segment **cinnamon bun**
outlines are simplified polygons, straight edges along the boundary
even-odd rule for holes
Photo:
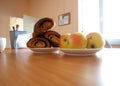
[[[43,19],[38,20],[34,26],[34,32],[37,33],[45,32],[50,29],[54,26],[54,22],[53,19],[45,17],[46,18],[41,18]]]
[[[32,48],[50,48],[51,46],[50,42],[46,39],[44,38],[31,38],[27,43],[27,47]]]
[[[57,32],[55,31],[53,31],[49,30],[51,31],[46,31],[43,36],[49,40],[50,41],[52,46],[55,47],[59,47],[60,44],[59,43],[61,35]]]

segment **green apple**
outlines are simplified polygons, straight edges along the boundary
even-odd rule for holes
[[[96,32],[92,32],[88,34],[87,34],[86,38],[87,36],[87,48],[103,48],[105,44],[105,41],[101,33]]]
[[[66,48],[77,49],[86,48],[87,44],[87,39],[85,35],[81,32],[77,32],[70,34],[66,34],[62,36],[60,40],[61,40],[60,43],[61,47],[60,45],[61,48]]]

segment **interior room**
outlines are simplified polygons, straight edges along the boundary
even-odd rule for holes
[[[7,39],[7,48],[9,48],[11,47],[10,42],[10,35],[9,31],[13,30],[10,24],[10,17],[15,17],[16,19],[21,18],[24,20],[23,25],[23,30],[28,32],[31,33],[32,33],[34,24],[37,20],[44,17],[48,17],[53,18],[56,24],[55,28],[53,29],[55,30],[62,34],[63,33],[67,33],[67,31],[71,32],[75,32],[78,31],[78,15],[77,8],[78,10],[77,0],[73,1],[74,0],[52,0],[50,3],[49,0],[19,0],[10,0],[12,1],[6,0],[2,0],[0,4],[0,8],[1,12],[0,17],[1,21],[0,22],[1,29],[0,34],[1,37],[6,37]],[[64,26],[58,26],[58,16],[65,13],[67,13],[70,12],[71,14],[71,24]],[[74,3],[75,5],[72,4]]]
[[[120,86],[120,52],[120,27],[119,23],[120,19],[120,14],[119,10],[120,6],[120,0],[0,0],[0,86]]]
[[[60,34],[69,33],[67,32],[71,33],[79,31],[83,31],[84,28],[84,32],[91,31],[98,31],[102,32],[104,30],[98,30],[98,29],[103,27],[103,22],[95,23],[99,20],[100,22],[102,17],[97,17],[93,19],[90,19],[93,14],[94,18],[96,15],[100,16],[98,15],[102,16],[102,12],[97,13],[97,7],[101,12],[102,8],[100,10],[98,6],[103,6],[98,3],[99,0],[95,2],[96,4],[96,6],[95,7],[91,7],[91,3],[89,2],[86,3],[84,0],[84,2],[81,0],[82,1],[76,0],[52,0],[50,3],[48,0],[42,1],[44,0],[19,0],[21,1],[15,0],[10,0],[12,1],[6,0],[2,0],[0,4],[0,8],[1,12],[0,17],[1,21],[0,22],[1,29],[0,34],[1,37],[6,37],[7,39],[7,48],[11,48],[10,31],[14,31],[13,30],[12,26],[16,26],[14,25],[19,22],[16,21],[22,19],[23,22],[21,24],[19,30],[22,31],[27,31],[28,33],[32,33],[34,25],[37,21],[38,20],[42,18],[47,17],[53,18],[56,24],[54,30],[59,32]],[[59,25],[59,21],[58,19],[59,15],[67,13],[70,12],[70,24],[66,25],[62,25],[62,26]],[[119,41],[115,41],[118,43],[116,44],[113,43],[114,46],[112,47],[119,47]],[[90,10],[92,9],[95,11],[88,13],[89,11],[86,10]],[[85,7],[88,6],[89,6],[89,9]],[[116,30],[117,32],[113,32],[115,33],[117,33],[119,32]],[[119,37],[120,36],[117,36],[118,38],[115,39],[119,39]],[[92,21],[94,23],[89,23]],[[86,15],[86,14],[90,14],[91,15]],[[113,28],[115,26],[114,24]],[[80,4],[83,3],[82,5]],[[87,4],[89,3],[90,5]],[[84,17],[84,21],[83,19]],[[85,10],[87,11],[84,11]],[[13,19],[10,19],[11,18]],[[97,20],[94,20],[95,19]],[[88,22],[85,22],[86,21]],[[93,29],[90,29],[91,28]]]

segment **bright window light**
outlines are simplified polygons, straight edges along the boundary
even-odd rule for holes
[[[119,31],[120,27],[120,10],[119,12],[120,4],[120,0],[78,0],[78,12],[79,18],[78,16],[79,20],[78,23],[79,24],[78,28],[79,26],[79,31],[82,31],[87,34],[87,33],[91,32],[96,31],[103,33],[105,39],[110,40],[111,44],[120,44],[120,29]]]
[[[103,22],[103,26],[104,30],[103,31],[105,32],[103,32],[106,38],[111,39],[120,39],[120,29],[119,31],[120,27],[120,9],[119,11],[120,5],[120,0],[102,0],[104,1],[103,4],[103,18],[104,18]]]

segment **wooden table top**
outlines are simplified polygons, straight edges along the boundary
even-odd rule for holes
[[[4,52],[0,53],[0,86],[120,86],[120,49],[114,48],[110,48],[106,49],[103,49],[93,56],[85,56],[87,57],[79,56],[71,56],[65,55],[58,53],[35,53],[28,49],[6,49]]]

